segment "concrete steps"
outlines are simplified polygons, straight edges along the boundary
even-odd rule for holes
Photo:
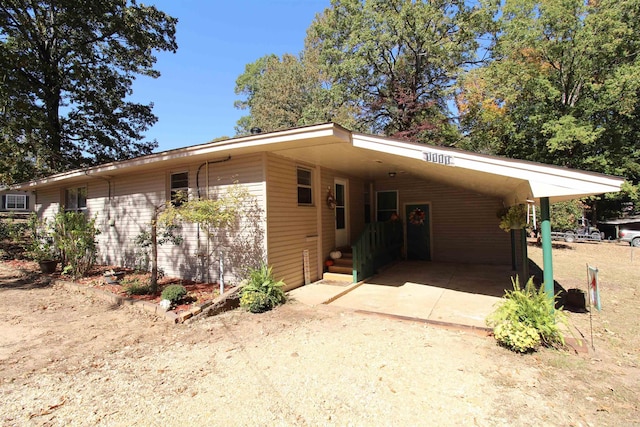
[[[339,249],[342,253],[342,257],[334,260],[334,264],[328,267],[328,272],[323,274],[323,279],[326,280],[341,281],[345,281],[352,282],[353,270],[353,266],[352,253],[350,252],[350,248],[345,248],[343,249]]]

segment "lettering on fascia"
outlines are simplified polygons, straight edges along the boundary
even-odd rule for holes
[[[427,151],[423,151],[423,160],[430,162],[439,164],[443,165],[454,166],[454,158],[453,156],[440,153]]]

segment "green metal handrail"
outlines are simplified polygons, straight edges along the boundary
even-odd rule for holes
[[[371,276],[381,267],[394,260],[399,255],[402,244],[402,223],[380,222],[366,224],[364,230],[352,246],[353,266],[353,282],[356,283],[366,278]]]

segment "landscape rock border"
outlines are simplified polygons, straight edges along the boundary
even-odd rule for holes
[[[85,295],[89,295],[112,304],[120,306],[130,306],[141,309],[149,313],[174,324],[181,323],[187,323],[203,317],[211,316],[238,307],[239,293],[240,287],[235,287],[225,291],[222,295],[198,305],[194,305],[191,309],[178,313],[170,311],[166,311],[158,304],[152,302],[120,296],[104,290],[70,281],[56,279],[53,282],[54,285],[60,286],[68,291],[81,293]]]

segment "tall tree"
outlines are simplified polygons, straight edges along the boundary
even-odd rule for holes
[[[462,125],[469,138],[466,147],[488,152],[624,176],[637,183],[640,178],[640,49],[640,0],[602,0],[586,2],[582,0],[507,0],[504,6],[500,24],[501,34],[495,46],[495,60],[490,66],[474,70],[464,77],[458,99],[462,117]]]
[[[317,49],[333,86],[346,94],[360,109],[357,119],[360,126],[368,131],[413,140],[424,140],[432,143],[449,144],[459,139],[449,106],[453,96],[452,87],[460,73],[482,60],[476,55],[480,48],[479,37],[491,27],[494,9],[489,1],[466,2],[462,0],[332,0],[331,6],[315,19],[307,33],[307,49]]]
[[[131,102],[126,99],[132,92],[131,85],[138,74],[158,78],[159,72],[152,67],[156,60],[153,50],[176,52],[175,31],[177,20],[151,6],[137,4],[135,0],[86,1],[82,0],[3,0],[0,4],[0,114],[1,146],[0,181],[6,183],[71,168],[127,158],[151,152],[157,142],[144,142],[142,133],[158,120],[152,113],[152,104],[146,105]],[[16,170],[15,165],[21,165],[21,172]]]
[[[236,131],[238,135],[248,134],[252,128],[258,127],[263,131],[274,131],[299,126],[332,121],[348,127],[352,126],[352,108],[341,99],[335,97],[335,91],[330,91],[324,74],[318,65],[316,52],[308,51],[301,57],[286,53],[280,58],[272,54],[263,57],[245,66],[245,72],[236,79],[235,93],[244,97],[234,103],[236,108],[249,110],[249,115],[241,117],[236,127]]]

